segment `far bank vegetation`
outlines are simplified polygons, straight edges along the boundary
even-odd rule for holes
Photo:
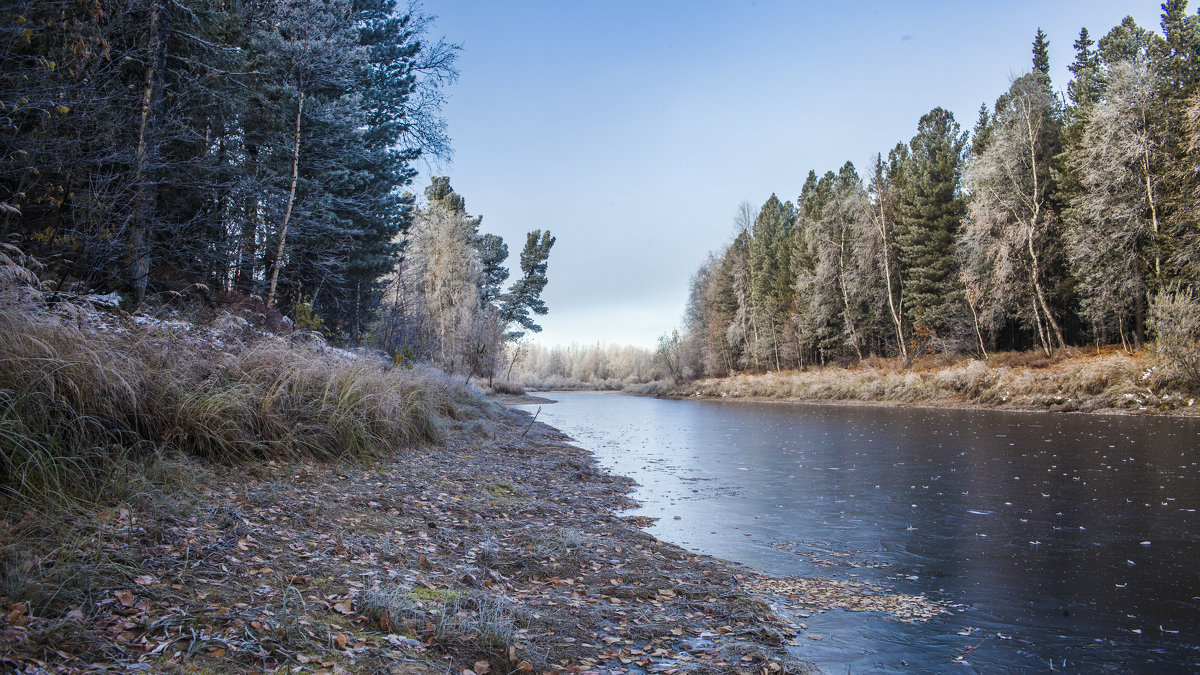
[[[997,405],[1019,402],[1037,406],[1178,407],[1200,388],[1200,77],[1200,17],[1188,13],[1185,3],[1165,3],[1161,34],[1142,28],[1129,17],[1097,41],[1081,30],[1065,93],[1054,89],[1050,76],[1047,35],[1037,30],[1031,71],[1016,78],[991,106],[982,106],[972,132],[964,131],[948,110],[936,107],[919,120],[914,137],[873,158],[864,173],[848,161],[836,171],[811,172],[793,202],[772,195],[760,208],[744,202],[736,213],[734,240],[708,257],[693,276],[683,332],[664,336],[658,352],[679,380],[709,379],[681,389],[683,393],[834,399],[917,401],[950,399]]]

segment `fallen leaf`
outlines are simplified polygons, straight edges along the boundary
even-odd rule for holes
[[[490,671],[490,664],[487,660],[482,660],[474,663],[473,670],[476,675],[487,675]]]
[[[521,661],[517,666],[517,671],[522,672],[533,672],[533,666],[530,662],[526,661]]]
[[[218,648],[210,652],[210,656],[213,658],[220,658],[226,656],[226,650],[222,648]]]
[[[135,603],[134,596],[131,590],[124,589],[113,592],[115,596],[122,606],[127,608],[132,607]]]
[[[346,615],[353,613],[353,608],[352,599],[347,599],[333,604],[333,609],[341,614]]]

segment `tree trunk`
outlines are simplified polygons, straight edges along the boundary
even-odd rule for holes
[[[234,286],[238,291],[248,294],[252,292],[253,288],[254,268],[256,260],[258,220],[258,202],[256,194],[251,190],[245,201],[238,251],[237,272]],[[257,164],[258,151],[256,145],[248,145],[246,152],[248,168],[253,169]]]
[[[158,117],[155,104],[162,81],[165,56],[165,0],[154,0],[151,6],[148,45],[150,56],[145,78],[140,109],[140,121],[135,160],[134,179],[135,192],[132,228],[130,232],[128,274],[133,293],[133,305],[136,309],[144,302],[149,272],[149,250],[156,207],[156,186],[153,175],[157,158],[157,145]]]
[[[272,307],[275,297],[277,281],[284,248],[285,239],[294,202],[298,175],[298,163],[300,148],[300,141],[301,119],[305,93],[301,89],[296,116],[292,165],[291,183],[279,236],[279,240],[270,280],[268,295],[265,304],[267,311]]]
[[[1140,349],[1144,343],[1145,335],[1146,299],[1144,290],[1140,290],[1137,294],[1135,305],[1134,342],[1134,349]]]
[[[777,333],[776,327],[773,321],[771,323],[771,330],[775,360],[776,370],[777,372],[781,371]]]
[[[879,206],[879,218],[878,225],[883,253],[883,261],[889,310],[896,331],[899,348],[903,361],[908,363],[908,355],[903,333],[901,314],[903,299],[897,303],[894,298],[890,268],[890,253],[888,245],[887,230],[883,201],[881,196]]]
[[[1029,222],[1027,236],[1028,251],[1031,261],[1031,275],[1035,293],[1035,318],[1037,306],[1040,306],[1060,348],[1066,346],[1060,329],[1045,299],[1040,280],[1040,266],[1034,243],[1034,237],[1039,223],[1042,200],[1039,183],[1037,156],[1037,138],[1038,130],[1034,127],[1031,113],[1027,108],[1025,117],[1028,134],[1028,148],[1031,160],[1031,173],[1033,188],[1031,197],[1032,215]],[[1047,336],[1042,337],[1048,356],[1053,348],[1050,344]],[[1038,320],[1039,332],[1043,331],[1040,318]]]
[[[847,256],[846,252],[845,229],[840,232],[839,243],[839,258],[838,263],[839,267],[838,280],[839,289],[843,300],[843,315],[849,337],[857,355],[858,361],[862,361],[863,357],[856,329],[850,313],[850,305],[845,276],[845,260]]]
[[[1142,164],[1147,201],[1151,212],[1152,226],[1154,233],[1154,240],[1152,245],[1154,250],[1154,267],[1156,287],[1161,288],[1162,280],[1160,238],[1160,226],[1157,213],[1157,207],[1152,186],[1150,159],[1150,145],[1148,140],[1143,146],[1143,153]],[[1143,128],[1148,129],[1148,122],[1144,109],[1142,115]]]
[[[982,355],[985,360],[989,356],[986,347],[983,337],[977,311],[973,302],[971,302],[969,297],[966,298],[973,317],[973,322],[981,350]]]
[[[1057,322],[1053,317],[1045,297],[1040,280],[1040,267],[1039,260],[1034,247],[1034,227],[1032,222],[1027,235],[1028,249],[1032,265],[1031,273],[1035,294],[1035,301],[1045,315],[1046,322],[1052,331],[1058,348],[1065,348],[1065,341]],[[1048,352],[1053,349],[1047,335],[1046,344]]]

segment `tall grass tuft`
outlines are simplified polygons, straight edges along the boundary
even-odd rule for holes
[[[386,362],[312,345],[293,345],[280,338],[263,336],[252,342],[190,340],[167,336],[153,327],[127,322],[120,331],[88,328],[79,310],[63,305],[47,308],[31,264],[11,248],[0,249],[0,497],[40,503],[96,502],[127,474],[128,465],[173,452],[224,462],[299,457],[361,461],[437,439],[436,415],[454,407],[452,386],[421,370],[393,369]]]

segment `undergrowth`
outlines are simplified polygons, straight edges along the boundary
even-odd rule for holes
[[[151,466],[153,458],[173,453],[220,462],[251,462],[302,457],[362,462],[438,438],[436,417],[455,414],[453,386],[422,370],[394,368],[384,361],[265,335],[219,341],[183,340],[147,323],[126,322],[117,329],[100,331],[82,317],[86,310],[61,302],[50,308],[36,280],[36,264],[6,247],[0,262],[0,500],[49,505],[119,501],[132,467]]]
[[[784,398],[819,401],[853,401],[954,404],[959,403],[999,407],[1012,406],[1070,411],[1089,411],[1119,409],[1144,412],[1185,410],[1194,407],[1197,396],[1184,385],[1177,369],[1156,359],[1146,350],[1133,355],[1111,350],[1098,353],[1086,348],[1067,348],[1048,359],[1039,353],[1018,352],[993,354],[985,361],[964,357],[925,358],[906,368],[898,359],[875,359],[850,369],[832,366],[801,371],[738,375],[680,385],[673,393],[688,396]]]

